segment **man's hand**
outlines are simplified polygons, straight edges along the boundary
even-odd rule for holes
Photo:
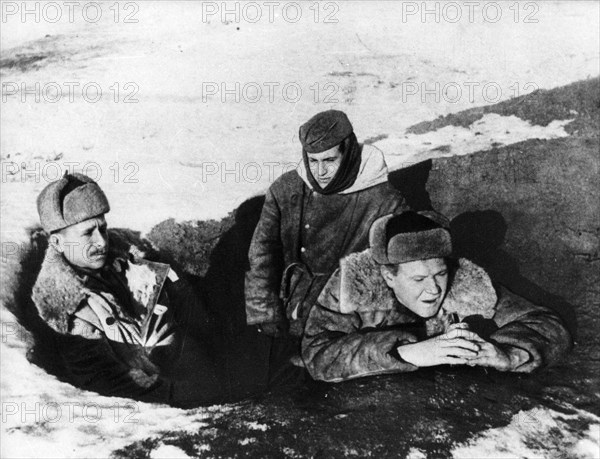
[[[446,364],[468,364],[471,359],[476,358],[480,349],[480,344],[481,338],[461,324],[455,324],[450,327],[448,332],[442,335],[423,341],[411,344],[402,345],[397,348],[399,356],[407,362],[419,367],[425,367]]]
[[[469,361],[467,365],[476,366],[490,367],[500,371],[511,371],[517,368],[522,364],[529,360],[529,354],[524,350],[510,346],[502,347],[496,345],[492,343],[481,340],[480,344],[481,348],[477,356]]]

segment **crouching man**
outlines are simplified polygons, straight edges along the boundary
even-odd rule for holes
[[[572,347],[572,339],[559,317],[550,310],[527,302],[504,289],[496,290],[483,269],[466,259],[453,260],[451,241],[444,219],[440,215],[406,212],[399,215],[389,215],[376,220],[370,230],[370,248],[363,252],[352,254],[341,260],[340,267],[332,276],[309,315],[302,344],[302,357],[313,379],[336,382],[364,376],[415,370],[419,368],[446,364],[490,367],[502,371],[530,372],[536,368],[556,362]]]
[[[37,345],[38,354],[48,353],[47,345],[50,341],[54,349],[50,354],[51,366],[60,368],[58,376],[72,384],[108,395],[123,396],[186,407],[234,400],[266,388],[265,374],[268,370],[268,353],[257,351],[249,344],[245,360],[255,365],[253,374],[242,374],[231,369],[242,367],[228,357],[229,340],[225,339],[219,326],[188,283],[181,279],[165,264],[147,261],[135,255],[129,244],[112,233],[110,239],[105,216],[110,209],[107,198],[99,186],[88,177],[80,174],[66,174],[63,178],[48,185],[39,195],[37,205],[42,226],[49,235],[49,245],[32,293],[32,299],[41,317],[54,331],[52,340]],[[46,367],[40,359],[33,361]]]

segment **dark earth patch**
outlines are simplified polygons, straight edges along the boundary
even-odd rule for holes
[[[529,94],[514,98],[494,105],[479,107],[440,117],[431,121],[425,121],[414,125],[407,129],[406,133],[421,134],[437,130],[446,126],[460,126],[466,128],[490,112],[506,116],[513,115],[537,125],[546,126],[554,120],[576,119],[564,128],[571,134],[594,137],[598,137],[598,111],[600,92],[600,79],[596,77],[551,90],[537,90]]]
[[[20,54],[16,54],[15,56],[10,58],[0,59],[0,70],[3,69],[9,70],[16,69],[20,70],[22,72],[33,69],[36,69],[40,67],[39,62],[43,60],[48,58],[48,55],[38,54],[26,55]]]

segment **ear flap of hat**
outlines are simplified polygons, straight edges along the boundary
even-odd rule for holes
[[[389,221],[395,215],[391,214],[378,218],[372,225],[369,232],[369,246],[370,244],[372,258],[379,264],[388,264],[390,263],[387,256],[387,243],[386,239],[387,229],[387,225]]]

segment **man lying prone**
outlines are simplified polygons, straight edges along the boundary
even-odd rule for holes
[[[553,311],[530,303],[504,289],[496,290],[483,269],[466,259],[453,260],[451,239],[442,216],[432,213],[426,215],[410,211],[397,215],[388,215],[375,221],[370,230],[370,248],[363,252],[350,255],[341,261],[340,267],[330,279],[309,315],[302,344],[302,358],[314,379],[336,382],[363,376],[416,370],[417,368],[447,364],[489,367],[502,371],[530,372],[538,367],[556,362],[572,347],[572,338],[559,318]]]

